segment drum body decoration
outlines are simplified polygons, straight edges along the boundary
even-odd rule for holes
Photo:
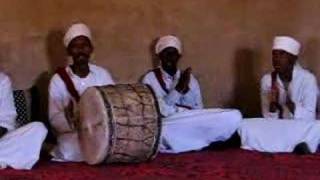
[[[121,84],[117,85],[111,85],[100,87],[89,87],[82,95],[79,104],[79,110],[80,114],[78,127],[80,144],[85,160],[88,164],[111,163],[137,163],[153,159],[156,155],[158,151],[158,147],[161,133],[161,120],[157,100],[152,90],[149,86],[141,84]]]

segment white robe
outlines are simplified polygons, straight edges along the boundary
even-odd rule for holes
[[[169,92],[168,94],[162,89],[154,73],[151,71],[143,77],[142,83],[147,84],[151,86],[158,100],[160,111],[162,115],[166,117],[174,114],[180,112],[187,110],[186,108],[176,106],[176,104],[184,105],[189,106],[193,109],[199,109],[203,108],[203,105],[201,93],[198,81],[196,79],[192,74],[191,76],[189,86],[190,90],[185,94],[181,94],[175,90],[175,86],[176,86],[180,77],[181,73],[179,69],[173,77],[168,74],[160,67],[162,76],[166,86]]]
[[[49,90],[49,119],[50,123],[55,131],[57,136],[57,145],[51,153],[56,161],[73,161],[78,162],[83,161],[83,158],[79,143],[78,134],[75,129],[71,129],[65,116],[64,109],[68,106],[69,102],[73,99],[69,93],[63,81],[58,74],[55,74],[51,80]],[[79,77],[73,73],[70,67],[66,67],[66,70],[70,77],[76,89],[80,95],[89,87],[96,86],[100,86],[114,84],[114,82],[111,76],[108,71],[102,68],[92,64],[89,64],[90,72],[87,77],[83,78]]]
[[[292,152],[297,144],[305,142],[313,153],[316,152],[318,145],[320,141],[320,122],[318,121],[291,120],[285,119],[281,120],[275,119],[256,118],[254,119],[245,119],[241,122],[241,126],[239,127],[238,132],[241,138],[241,148],[249,150],[254,150],[264,152],[278,153],[281,152]]]
[[[164,117],[162,120],[162,133],[160,143],[160,151],[167,153],[177,153],[195,150],[199,150],[209,145],[210,143],[218,141],[224,141],[231,137],[238,127],[242,117],[241,113],[237,110],[225,109],[202,109],[203,107],[202,99],[199,85],[197,80],[192,75],[191,77],[189,86],[190,90],[185,95],[181,94],[174,89],[180,77],[180,71],[178,71],[174,77],[172,77],[162,70],[161,70],[164,83],[169,91],[168,94],[162,89],[155,75],[152,71],[145,75],[142,82],[151,86],[154,91],[159,103],[161,113]],[[182,105],[188,106],[192,108],[192,110],[176,106],[176,103]]]
[[[20,128],[16,129],[17,125],[15,120],[16,116],[16,112],[14,104],[12,89],[11,84],[9,77],[2,73],[0,73],[0,85],[1,89],[0,94],[0,126],[6,128],[8,131],[4,136],[0,138],[0,167],[4,168],[8,166],[17,169],[31,169],[36,162],[38,161],[42,144],[47,134],[47,130],[43,124],[39,122],[30,123]]]
[[[315,152],[319,143],[320,137],[320,122],[315,120],[318,89],[315,76],[308,71],[304,69],[298,64],[296,64],[293,71],[293,78],[288,87],[288,92],[286,91],[282,82],[278,75],[277,80],[277,85],[279,89],[279,102],[284,108],[284,120],[279,120],[279,112],[272,113],[268,111],[270,102],[269,99],[271,88],[271,74],[268,74],[263,77],[261,81],[261,92],[262,110],[264,118],[246,119],[242,122],[238,132],[241,138],[242,147],[243,149],[254,150],[265,152],[292,152],[297,144],[304,142],[308,144],[311,152]],[[295,105],[295,111],[293,115],[285,105],[286,101],[287,93]]]
[[[288,88],[288,93],[285,89],[281,79],[277,75],[277,82],[280,93],[279,94],[279,102],[282,106],[284,108],[284,112],[283,117],[289,119],[295,119],[314,120],[316,115],[316,110],[318,91],[317,81],[314,75],[308,71],[304,69],[297,63],[294,68],[293,72],[293,76]],[[269,73],[264,76],[261,81],[261,100],[262,106],[261,104],[262,109],[263,117],[268,118],[279,118],[279,112],[273,113],[269,112],[269,106],[270,102],[269,99],[271,88],[271,74]],[[285,105],[287,93],[289,94],[289,96],[295,105],[295,111],[293,115]]]

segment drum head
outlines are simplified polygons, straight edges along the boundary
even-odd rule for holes
[[[104,160],[107,155],[107,150],[109,146],[110,141],[109,137],[110,133],[108,126],[109,121],[108,114],[107,110],[104,103],[105,103],[103,98],[97,89],[93,87],[86,90],[82,95],[79,104],[80,111],[79,128],[79,132],[80,144],[85,161],[89,164],[96,164],[100,163]]]

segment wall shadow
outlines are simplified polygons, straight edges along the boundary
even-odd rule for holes
[[[47,138],[47,142],[55,142],[55,139],[53,135],[52,129],[49,123],[48,112],[48,104],[49,94],[48,92],[50,80],[52,76],[57,68],[65,66],[67,62],[65,58],[66,54],[64,46],[62,42],[63,38],[63,31],[57,30],[53,30],[48,33],[46,40],[46,48],[48,60],[48,71],[41,73],[36,80],[34,85],[31,89],[32,101],[32,113],[31,117],[44,123],[49,131]]]
[[[317,58],[320,54],[319,50],[320,46],[320,44],[319,40],[315,37],[311,38],[309,38],[306,42],[303,49],[303,55],[302,59],[304,67],[311,71],[316,76],[318,84],[318,88],[319,87],[320,69],[320,64]],[[320,99],[318,95],[317,103],[316,116],[318,120],[320,117]]]
[[[155,47],[157,42],[159,38],[157,38],[152,40],[149,46],[149,56],[151,61],[152,67],[153,68],[151,69],[145,70],[148,72],[142,73],[144,74],[140,76],[138,80],[138,82],[142,82],[142,79],[146,73],[150,72],[151,70],[158,67],[160,64],[160,60],[155,53]]]
[[[237,50],[235,54],[234,61],[234,75],[235,83],[233,92],[232,101],[230,102],[230,106],[239,109],[242,113],[245,118],[259,117],[261,116],[260,109],[259,83],[260,81],[259,77],[257,77],[256,72],[260,72],[256,69],[260,67],[258,63],[259,62],[258,53],[248,48],[243,48]]]

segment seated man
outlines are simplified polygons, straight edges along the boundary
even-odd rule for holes
[[[77,113],[73,113],[81,95],[88,87],[97,86],[101,86],[110,84],[114,84],[114,82],[108,71],[95,65],[89,63],[90,57],[93,51],[92,39],[90,30],[86,25],[80,23],[76,24],[73,24],[68,30],[64,38],[64,44],[67,50],[69,56],[71,56],[73,60],[73,64],[64,68],[58,70],[51,80],[49,90],[49,120],[57,136],[57,145],[52,152],[55,161],[74,161],[79,162],[84,160],[79,146],[78,135],[75,122]]]
[[[13,95],[11,84],[9,77],[3,73],[0,73],[0,85],[1,89],[0,98],[0,167],[1,169],[9,166],[15,169],[31,169],[36,162],[38,161],[42,144],[47,134],[47,130],[44,125],[40,122],[33,122],[21,127],[17,129],[16,116],[17,116],[16,111],[14,104]]]
[[[300,47],[300,44],[295,40],[289,37],[276,37],[274,41],[274,45],[272,53],[272,59],[274,71],[263,76],[261,83],[261,92],[262,110],[264,118],[279,118],[296,119],[313,120],[315,119],[318,90],[316,78],[311,72],[301,67],[297,61]]]
[[[297,61],[300,48],[300,43],[291,37],[281,36],[274,39],[272,55],[272,60],[274,71],[264,76],[261,81],[261,98],[262,112],[265,119],[255,120],[244,120],[239,130],[242,140],[242,148],[271,152],[291,152],[295,149],[304,153],[315,152],[320,139],[320,127],[319,122],[315,121],[318,90],[316,78],[312,73],[307,70],[302,68]],[[286,119],[280,122],[279,119]],[[287,119],[294,119],[294,121],[291,121]]]
[[[169,35],[160,38],[155,47],[155,51],[161,62],[161,66],[151,71],[144,76],[142,82],[151,86],[158,100],[160,111],[163,117],[162,138],[160,146],[160,150],[163,152],[167,152],[176,153],[194,150],[199,150],[213,142],[227,140],[237,129],[242,117],[240,112],[236,110],[224,109],[203,109],[202,99],[199,84],[195,77],[191,74],[191,68],[181,71],[177,68],[177,64],[181,56],[182,50],[181,42],[177,37]]]

